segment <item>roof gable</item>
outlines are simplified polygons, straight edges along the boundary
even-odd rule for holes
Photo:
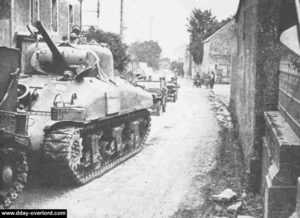
[[[203,43],[206,43],[210,41],[220,33],[228,27],[234,23],[234,20],[232,20],[230,21],[214,33],[203,41]]]

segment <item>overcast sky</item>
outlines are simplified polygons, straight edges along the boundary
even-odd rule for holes
[[[237,9],[239,0],[124,0],[124,25],[126,28],[124,32],[124,40],[129,44],[135,41],[153,40],[158,41],[163,50],[163,56],[173,59],[183,56],[184,47],[188,42],[188,33],[186,30],[187,20],[193,8],[207,9],[211,9],[213,15],[215,15],[219,21],[235,14]],[[104,30],[119,33],[120,27],[120,0],[101,0],[100,28]],[[95,13],[89,12],[85,12],[84,24],[96,24]],[[92,11],[96,9],[96,5],[97,0],[85,0],[84,9],[86,11]]]

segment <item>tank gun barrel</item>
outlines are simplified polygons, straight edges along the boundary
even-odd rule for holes
[[[67,65],[62,54],[61,54],[59,50],[53,41],[46,29],[40,21],[37,21],[35,27],[36,25],[36,27],[51,51],[53,56],[53,62],[55,67],[56,65],[59,69],[60,70],[64,70],[67,66]]]

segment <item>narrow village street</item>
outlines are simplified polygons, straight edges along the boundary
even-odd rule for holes
[[[112,0],[0,0],[0,216],[49,216],[79,218],[300,218],[300,27],[300,0],[163,0]]]
[[[192,86],[192,81],[187,79],[179,80],[181,86],[178,101],[167,105],[167,112],[158,117],[152,116],[152,129],[144,150],[123,164],[117,167],[105,175],[84,186],[72,189],[68,188],[48,187],[43,188],[39,187],[28,188],[25,192],[17,201],[13,208],[67,208],[69,217],[144,217],[169,217],[173,215],[180,209],[192,209],[202,204],[204,199],[201,189],[211,181],[208,175],[215,165],[215,151],[220,140],[218,136],[219,127],[211,109],[211,104],[208,98],[210,90],[205,88],[197,88]]]

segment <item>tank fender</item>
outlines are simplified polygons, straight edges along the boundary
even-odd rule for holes
[[[49,121],[44,128],[44,132],[46,133],[52,130],[61,126],[75,126],[79,127],[82,126],[82,125],[87,123],[87,122],[71,121]]]

